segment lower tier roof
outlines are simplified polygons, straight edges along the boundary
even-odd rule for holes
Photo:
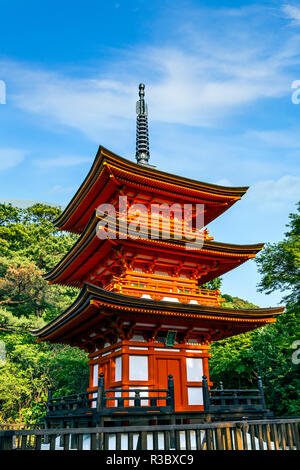
[[[277,315],[283,313],[284,307],[248,309],[238,309],[190,304],[185,304],[178,302],[137,298],[105,290],[99,287],[86,283],[74,303],[56,318],[40,329],[31,331],[32,335],[39,341],[48,341],[56,343],[63,343],[78,346],[88,350],[84,345],[91,342],[91,335],[95,330],[102,332],[104,323],[110,325],[110,330],[116,326],[117,330],[121,332],[122,322],[133,325],[138,322],[147,321],[154,325],[158,326],[167,321],[168,325],[186,327],[189,331],[202,329],[210,332],[208,340],[216,340],[246,332],[275,321]]]

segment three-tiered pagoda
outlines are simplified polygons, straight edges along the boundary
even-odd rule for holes
[[[226,187],[202,182],[162,172],[149,164],[149,150],[147,108],[144,98],[144,85],[141,84],[137,106],[137,134],[136,163],[123,158],[100,146],[89,173],[71,201],[55,223],[60,230],[81,234],[74,245],[64,257],[45,277],[50,283],[76,287],[81,290],[77,299],[69,308],[44,327],[33,333],[39,341],[68,344],[85,350],[89,354],[90,377],[88,392],[96,394],[99,374],[103,372],[107,388],[115,390],[138,388],[150,390],[166,388],[169,373],[174,377],[176,411],[203,411],[202,376],[206,375],[210,386],[208,363],[210,344],[214,341],[249,331],[275,321],[277,315],[283,311],[283,307],[256,309],[233,309],[222,307],[223,300],[219,291],[201,287],[254,257],[263,248],[263,244],[241,245],[216,242],[206,229],[200,230],[195,238],[195,225],[199,216],[204,227],[228,209],[246,193],[248,187]]]

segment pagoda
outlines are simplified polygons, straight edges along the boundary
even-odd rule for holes
[[[172,375],[174,379],[175,410],[180,412],[203,411],[203,376],[207,376],[208,386],[212,385],[209,375],[210,344],[215,341],[249,331],[275,321],[284,308],[231,309],[221,306],[224,300],[218,289],[209,289],[202,286],[255,257],[264,244],[240,245],[216,242],[205,227],[239,200],[247,191],[248,187],[227,187],[201,182],[161,171],[149,164],[148,112],[144,97],[144,85],[140,84],[137,106],[137,128],[136,163],[121,157],[101,146],[87,176],[71,201],[55,223],[59,230],[80,234],[74,245],[58,264],[44,276],[49,283],[75,287],[81,290],[74,303],[46,326],[33,332],[38,341],[47,341],[79,347],[88,353],[90,371],[89,394],[96,394],[100,373],[104,374],[105,387],[120,394],[122,389],[142,389],[144,397],[151,397],[151,390],[167,388],[168,375]],[[201,228],[196,226],[201,219]],[[128,399],[127,406],[133,406]]]

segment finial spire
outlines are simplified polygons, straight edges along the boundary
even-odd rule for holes
[[[145,86],[142,82],[139,86],[139,100],[136,104],[137,122],[136,147],[136,159],[139,164],[147,165],[150,157],[149,147],[148,124],[148,118],[147,120],[148,113],[148,109],[147,105],[144,100],[145,92]]]

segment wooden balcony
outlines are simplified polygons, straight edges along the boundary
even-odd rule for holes
[[[144,273],[140,273],[132,271],[126,271],[125,275],[119,277],[115,277],[105,288],[108,290],[136,297],[141,297],[148,294],[153,300],[163,300],[164,298],[175,299],[183,303],[190,303],[192,300],[200,305],[220,306],[225,299],[222,298],[219,290],[203,289],[197,286],[197,279],[186,279],[155,274]]]
[[[151,234],[159,234],[159,238],[193,239],[196,235],[195,231],[192,228],[192,222],[184,223],[184,221],[179,219],[178,220],[173,218],[167,219],[164,217],[158,217],[150,213],[147,215],[143,214],[135,215],[128,215],[126,219],[117,212],[117,216],[123,223],[126,222],[129,227],[131,223],[140,227],[142,232],[147,234],[151,239]],[[204,240],[214,240],[214,237],[210,236],[208,228],[204,228],[197,232],[197,238]]]

